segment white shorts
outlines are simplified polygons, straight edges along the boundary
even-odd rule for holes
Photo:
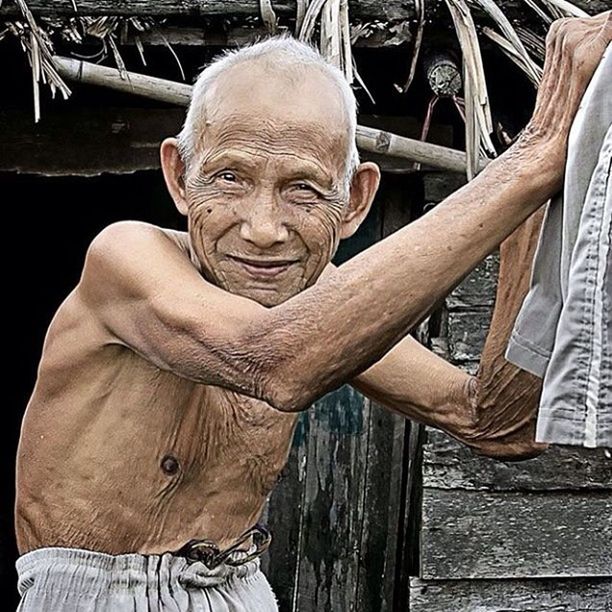
[[[74,548],[47,547],[28,552],[17,559],[18,589],[22,598],[17,612],[189,612],[278,612],[277,601],[269,583],[260,568],[260,558],[255,558],[241,565],[222,564],[210,570],[204,563],[170,553],[159,555],[126,554],[114,555]]]

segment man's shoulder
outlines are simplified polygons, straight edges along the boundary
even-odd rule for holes
[[[103,253],[123,250],[128,251],[135,246],[141,247],[149,244],[152,246],[158,241],[163,241],[169,238],[176,240],[172,235],[181,233],[143,221],[137,220],[121,220],[112,223],[103,228],[93,239],[90,244],[88,251],[97,250],[101,250]]]
[[[84,273],[91,269],[97,272],[99,268],[119,272],[127,265],[149,265],[161,255],[179,251],[188,254],[188,238],[187,233],[155,225],[144,221],[130,220],[120,220],[112,223],[101,230],[92,240],[87,250],[85,260]]]
[[[158,270],[160,274],[169,274],[170,259],[184,256],[181,233],[166,229],[144,221],[123,220],[112,223],[101,230],[92,240],[87,250],[80,280],[76,291],[92,305],[98,305],[100,300],[121,296],[136,296],[142,281],[149,280],[156,275],[151,272]]]

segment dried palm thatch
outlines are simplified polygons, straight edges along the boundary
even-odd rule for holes
[[[11,33],[18,37],[30,63],[32,75],[34,106],[34,115],[36,123],[40,118],[40,83],[48,84],[53,97],[58,89],[66,100],[71,93],[70,89],[58,74],[52,60],[52,45],[49,37],[45,31],[38,27],[32,14],[28,8],[24,0],[15,0],[24,20],[7,24],[4,34]]]
[[[468,179],[472,178],[476,172],[482,155],[491,158],[497,154],[491,138],[492,128],[491,113],[477,29],[469,5],[485,13],[499,31],[487,26],[482,28],[482,33],[500,48],[503,53],[522,70],[536,88],[539,84],[542,74],[541,62],[544,56],[544,39],[526,28],[515,28],[494,0],[445,0],[453,21],[463,56],[466,152],[468,161]],[[554,19],[567,16],[586,16],[587,14],[566,0],[523,0],[549,26]]]
[[[541,77],[544,52],[544,38],[524,25],[513,25],[495,0],[443,0],[451,16],[462,54],[464,89],[464,101],[454,100],[465,121],[468,178],[472,177],[486,160],[496,156],[497,152],[492,140],[493,124],[480,44],[482,37],[496,45],[527,77],[536,88]],[[49,84],[53,95],[58,89],[66,99],[71,93],[54,66],[52,36],[59,35],[62,39],[80,43],[91,37],[100,41],[100,50],[93,55],[79,57],[98,62],[110,55],[126,80],[130,78],[118,46],[119,35],[131,29],[142,61],[146,65],[145,52],[138,34],[157,28],[161,23],[150,18],[132,17],[95,17],[80,16],[74,3],[75,16],[65,19],[43,18],[38,24],[29,10],[25,0],[14,0],[23,18],[8,22],[0,30],[0,40],[8,34],[16,35],[28,57],[32,72],[35,122],[40,118],[40,83]],[[352,50],[355,41],[379,28],[390,27],[382,22],[363,23],[350,27],[348,0],[298,0],[295,21],[295,37],[308,42],[318,39],[318,46],[323,56],[342,71],[350,84],[356,81],[369,93],[355,66]],[[408,75],[404,84],[397,89],[405,94],[413,81],[426,28],[426,0],[413,0],[416,16],[414,33],[400,27],[397,38],[411,41]],[[523,0],[527,9],[533,12],[547,28],[558,17],[587,15],[584,11],[565,0]],[[272,0],[259,0],[261,18],[269,33],[276,33],[279,27]],[[483,16],[491,23],[478,28],[472,10]],[[176,60],[184,80],[184,74],[177,55],[166,40],[167,46]]]
[[[100,49],[95,54],[86,56],[75,53],[75,57],[97,61],[101,61],[111,54],[117,67],[122,73],[127,74],[127,70],[118,46],[119,35],[130,29],[135,32],[135,40],[143,65],[146,65],[144,47],[137,33],[146,32],[156,27],[156,22],[150,18],[105,16],[101,17],[77,16],[66,19],[44,17],[39,22],[35,19],[24,0],[14,0],[23,18],[5,22],[5,29],[0,32],[0,41],[8,34],[16,36],[27,56],[31,69],[32,75],[35,123],[40,120],[40,84],[49,85],[53,98],[58,89],[66,100],[70,95],[71,90],[61,77],[53,61],[54,49],[52,37],[58,35],[61,39],[82,45],[88,38],[100,41]],[[183,81],[186,77],[179,59],[171,45],[166,41],[166,45],[177,62]],[[74,4],[75,14],[77,9]]]

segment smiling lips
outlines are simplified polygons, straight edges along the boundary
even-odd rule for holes
[[[274,259],[262,259],[244,258],[233,256],[228,256],[233,260],[239,263],[247,272],[253,276],[261,278],[271,278],[277,276],[286,270],[298,260]]]

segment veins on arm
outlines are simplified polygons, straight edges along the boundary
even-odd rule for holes
[[[515,320],[529,286],[531,268],[543,215],[542,209],[534,214],[501,244],[499,278],[494,312],[477,374],[472,376],[441,358],[408,335],[381,360],[352,381],[353,386],[391,411],[444,431],[472,449],[477,454],[505,460],[521,460],[540,454],[547,446],[534,442],[535,423],[542,380],[506,361],[504,354]]]

